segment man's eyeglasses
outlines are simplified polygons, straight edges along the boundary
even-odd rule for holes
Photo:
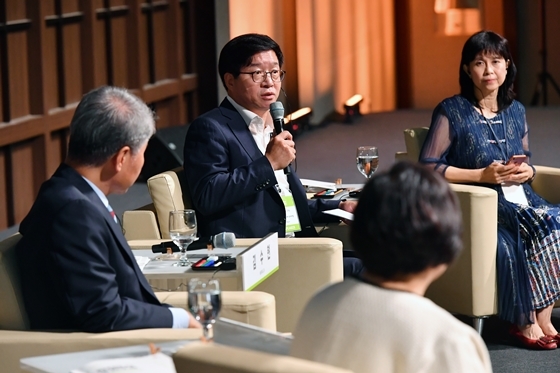
[[[262,71],[258,70],[253,72],[240,72],[240,74],[248,74],[252,76],[252,80],[256,83],[260,83],[264,81],[266,79],[267,75],[270,75],[271,80],[274,81],[281,81],[284,79],[286,72],[283,70],[278,70],[274,69],[276,70],[266,71]]]

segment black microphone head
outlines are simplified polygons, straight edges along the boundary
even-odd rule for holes
[[[282,102],[278,101],[277,101],[270,104],[270,112],[273,119],[283,119],[284,117],[284,108]]]
[[[231,232],[223,232],[213,236],[212,240],[212,244],[214,248],[220,248],[225,249],[230,248],[235,246],[235,234]]]

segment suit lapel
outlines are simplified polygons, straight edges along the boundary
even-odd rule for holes
[[[262,157],[263,155],[257,146],[253,137],[242,117],[229,101],[226,97],[222,102],[219,109],[222,115],[228,119],[227,124],[230,129],[253,162],[254,161]]]
[[[152,289],[145,276],[141,271],[134,256],[131,249],[122,232],[120,225],[116,223],[106,208],[101,201],[99,201],[101,206],[98,206],[99,210],[104,209],[105,211],[104,217],[106,222],[110,228],[121,252],[125,256],[127,257],[133,268],[139,281],[144,289],[144,291],[156,301],[159,302],[155,296]]]
[[[119,248],[122,254],[127,258],[134,270],[138,279],[144,290],[149,296],[153,297],[153,301],[159,302],[155,296],[152,289],[145,276],[141,271],[133,254],[122,232],[120,225],[115,222],[113,218],[109,213],[107,209],[95,194],[99,203],[96,205],[103,214],[105,221],[110,228],[114,238],[116,239]]]

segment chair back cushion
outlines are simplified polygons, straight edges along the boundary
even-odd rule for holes
[[[413,128],[405,129],[404,132],[405,143],[407,152],[407,158],[412,161],[417,162],[424,142],[426,138],[428,131],[428,127],[419,127],[417,128]]]
[[[29,325],[21,292],[21,288],[18,269],[15,254],[15,246],[21,238],[21,234],[17,233],[0,242],[0,298],[2,301],[0,308],[0,330],[29,330]],[[28,259],[33,261],[33,258]]]
[[[147,186],[153,202],[162,239],[169,239],[169,212],[175,210],[189,209],[193,207],[186,183],[185,175],[182,167],[176,169],[164,172],[150,177],[147,182]]]

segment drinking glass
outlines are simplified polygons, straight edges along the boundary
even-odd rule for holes
[[[169,217],[169,232],[172,240],[180,249],[181,255],[178,262],[174,265],[181,266],[188,266],[189,264],[187,260],[187,247],[195,240],[197,233],[197,224],[195,211],[191,209],[184,210],[171,211]]]
[[[200,322],[203,328],[203,336],[206,341],[212,341],[214,336],[212,327],[217,318],[221,308],[221,294],[219,282],[217,279],[210,279],[192,278],[188,284],[188,308],[195,319]]]
[[[356,162],[358,170],[367,178],[371,178],[378,167],[378,151],[377,147],[373,146],[361,146],[357,148],[356,157]]]

